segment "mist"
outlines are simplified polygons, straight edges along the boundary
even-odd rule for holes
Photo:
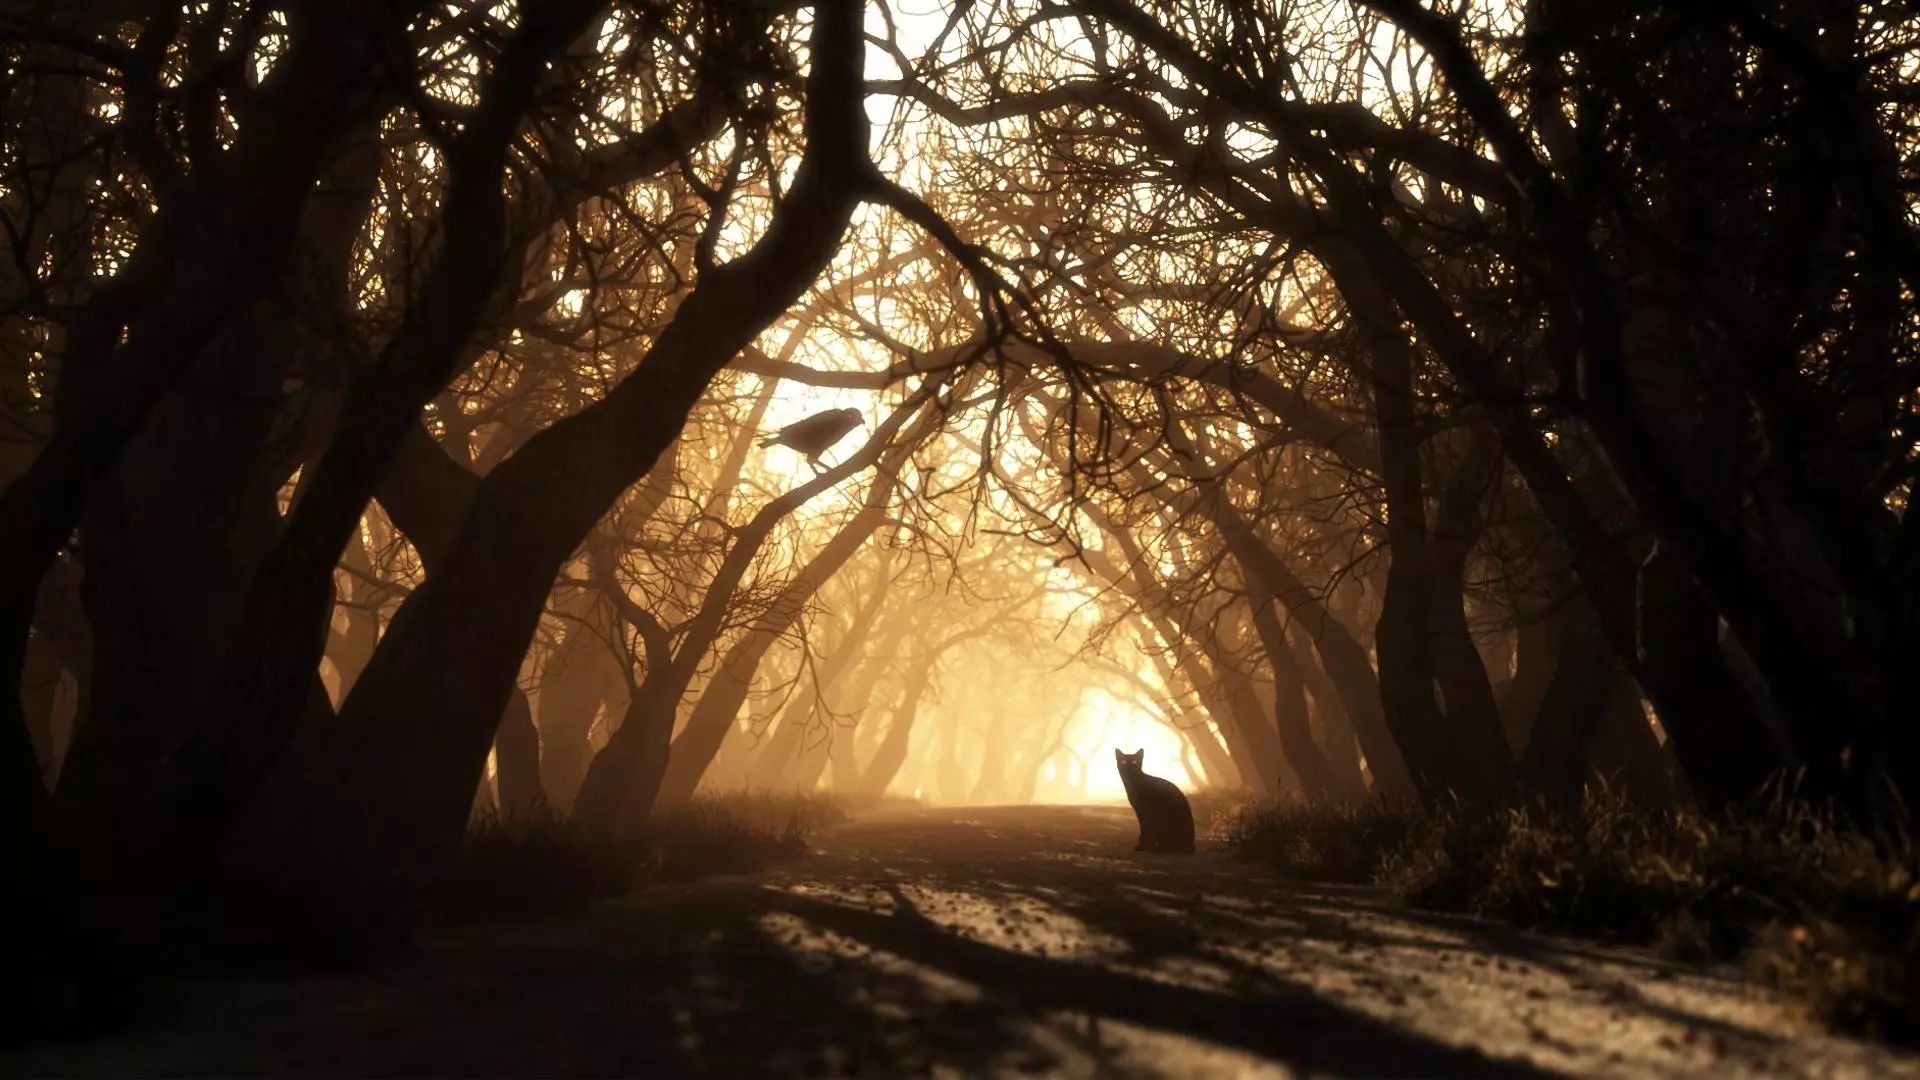
[[[563,968],[620,936],[594,920],[665,906],[655,941],[703,942],[798,920],[838,965],[909,947],[867,902],[975,937],[919,961],[977,988],[1046,987],[1045,1003],[894,1040],[834,1034],[932,1007],[928,982],[882,1008],[835,983],[812,1022],[772,1018],[763,1060],[581,1029],[585,1058],[476,1056],[479,1072],[1087,1072],[1106,1051],[1040,1016],[1080,1012],[1158,1032],[1117,1070],[1598,1071],[1693,1071],[1700,1024],[1646,1009],[1644,1036],[1459,1037],[1461,1014],[1386,1015],[1313,946],[1332,919],[1386,919],[1366,954],[1383,986],[1421,983],[1389,940],[1426,934],[1422,905],[1766,971],[1767,991],[1815,1016],[1792,1068],[1916,1041],[1912,807],[1920,793],[1920,516],[1912,511],[1920,334],[1920,33],[1899,6],[1356,2],[592,0],[452,4],[97,0],[0,12],[0,822],[7,922],[48,1003],[22,1026],[99,1038],[105,1072],[150,983],[246,972],[300,1001],[314,969],[376,972],[461,921],[559,920]],[[1345,1033],[1327,1055],[1206,1016],[1285,996],[1263,948],[1300,928],[1297,1025]],[[758,992],[800,958],[768,929],[727,976]],[[407,1075],[454,1052],[395,1058],[315,1028],[359,1054],[338,1071]],[[300,1066],[245,1047],[176,1067],[240,1073]],[[1128,967],[1189,930],[1226,951]],[[1529,986],[1474,986],[1477,1014],[1513,1015]],[[709,978],[661,961],[644,995]],[[993,936],[1026,916],[1055,929],[1037,945]],[[85,1060],[36,1057],[21,1067],[57,1075]],[[738,886],[781,912],[734,912]],[[1203,919],[1208,896],[1246,919]]]

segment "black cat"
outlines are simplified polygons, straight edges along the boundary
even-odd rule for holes
[[[1189,803],[1178,787],[1166,779],[1145,774],[1142,769],[1143,749],[1129,755],[1115,749],[1116,763],[1130,803],[1136,814],[1140,827],[1140,840],[1135,850],[1170,853],[1192,853],[1195,849],[1194,823]]]

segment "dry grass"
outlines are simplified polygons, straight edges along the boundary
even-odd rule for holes
[[[473,821],[454,867],[434,888],[429,905],[434,921],[448,923],[534,919],[562,914],[650,883],[688,881],[720,874],[751,872],[806,855],[809,835],[846,819],[851,811],[845,801],[826,795],[730,794],[698,797],[686,805],[657,812],[633,839],[617,844],[583,834],[555,812],[542,811],[505,818],[484,814]]]
[[[1262,804],[1260,795],[1243,789],[1225,788],[1202,788],[1186,794],[1195,822],[1196,842],[1223,844],[1228,842],[1232,823],[1244,812]]]
[[[762,795],[701,796],[686,805],[655,813],[635,845],[635,883],[686,881],[721,874],[750,872],[807,854],[806,838],[820,829],[846,820],[846,809],[828,796],[776,796]]]
[[[1832,1029],[1920,1045],[1920,850],[1907,838],[1874,840],[1804,803],[1782,799],[1757,808],[1717,815],[1640,808],[1611,792],[1596,789],[1572,807],[1537,802],[1492,813],[1446,812],[1423,820],[1392,810],[1275,804],[1246,807],[1232,820],[1226,837],[1229,848],[1295,877],[1348,882],[1373,881],[1391,888],[1411,906],[1481,915],[1524,926],[1652,947],[1671,958],[1704,962],[1739,961]]]
[[[1388,856],[1404,847],[1420,823],[1416,814],[1380,804],[1311,804],[1289,798],[1281,801],[1245,803],[1225,818],[1221,836],[1229,850],[1267,863],[1281,874],[1302,879],[1346,883],[1373,882]]]

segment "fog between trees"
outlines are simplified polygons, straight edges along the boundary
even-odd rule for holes
[[[1118,798],[1110,749],[1146,747],[1148,769],[1182,783],[1342,801],[1494,804],[1528,791],[1566,799],[1598,773],[1645,801],[1726,804],[1781,776],[1871,824],[1920,791],[1914,707],[1920,624],[1920,515],[1911,514],[1916,325],[1916,31],[1891,5],[1474,3],[1445,16],[1418,2],[607,3],[445,4],[232,1],[157,6],[8,4],[0,168],[0,620],[7,856],[27,880],[216,894],[266,876],[369,897],[407,897],[451,855],[476,805],[564,811],[578,828],[617,838],[699,789],[815,790],[977,803]],[[810,464],[766,435],[834,407],[865,421]]]

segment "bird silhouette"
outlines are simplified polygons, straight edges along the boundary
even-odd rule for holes
[[[776,445],[785,446],[803,454],[817,473],[821,468],[819,456],[864,422],[859,411],[851,408],[843,408],[820,412],[788,425],[762,439],[759,445],[764,448]]]

